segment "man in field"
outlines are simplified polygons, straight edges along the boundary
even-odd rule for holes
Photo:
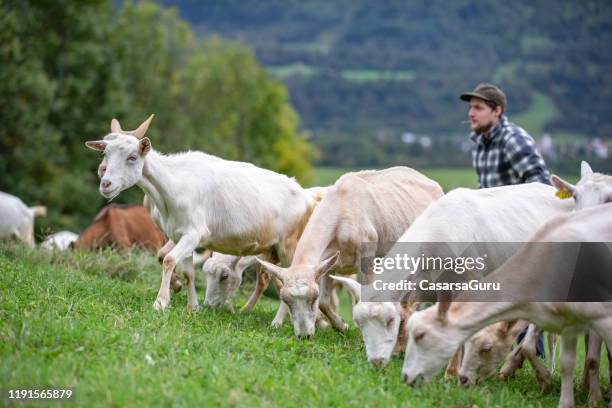
[[[477,174],[479,186],[485,188],[513,184],[536,182],[550,184],[548,171],[545,162],[536,148],[534,139],[523,129],[510,122],[504,114],[507,104],[505,95],[500,89],[493,85],[481,82],[472,92],[467,92],[460,95],[460,99],[469,102],[469,119],[472,132],[471,138],[475,145],[472,155],[474,168]]]
[[[481,83],[471,92],[466,92],[460,95],[460,99],[470,103],[468,115],[472,132],[470,137],[475,144],[472,154],[473,167],[476,171],[480,189],[505,185],[535,182],[550,184],[550,176],[543,158],[537,150],[534,139],[523,129],[510,122],[504,114],[507,104],[506,96],[501,90],[492,84]],[[540,334],[536,346],[538,356],[545,357],[543,339]],[[516,339],[520,342],[526,333],[526,329]]]

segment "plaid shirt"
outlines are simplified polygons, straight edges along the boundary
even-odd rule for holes
[[[502,116],[498,122],[489,132],[489,137],[485,139],[482,134],[471,133],[471,139],[475,144],[472,154],[473,167],[476,171],[480,188],[485,188],[513,184],[536,182],[550,184],[548,171],[542,157],[536,148],[534,139],[523,129],[508,121],[507,116]]]

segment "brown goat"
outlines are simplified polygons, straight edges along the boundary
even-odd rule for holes
[[[90,226],[86,228],[72,246],[77,249],[93,250],[108,247],[114,247],[121,250],[126,250],[133,248],[154,252],[160,249],[166,241],[166,237],[157,227],[146,209],[140,205],[122,205],[112,204],[104,207],[96,216]],[[172,287],[175,292],[180,291],[182,285],[175,273],[172,277]]]
[[[118,205],[112,204],[104,207],[95,217],[92,224],[84,230],[74,244],[74,248],[90,250],[111,246],[123,250],[136,246],[149,251],[156,251],[165,243],[166,239],[161,231],[157,228],[146,209],[140,205]]]

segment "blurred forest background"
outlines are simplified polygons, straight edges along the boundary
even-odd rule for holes
[[[84,147],[84,142],[107,134],[111,117],[117,117],[126,129],[136,128],[151,112],[157,114],[149,132],[154,148],[166,153],[196,148],[228,159],[243,160],[294,176],[307,186],[313,183],[313,166],[382,167],[399,164],[420,168],[455,168],[459,174],[470,166],[466,104],[458,100],[458,94],[485,80],[496,83],[509,95],[508,117],[534,135],[553,171],[578,174],[580,159],[588,159],[595,170],[611,173],[612,109],[612,2],[602,0],[570,1],[518,0],[510,3],[490,0],[424,1],[338,1],[170,0],[151,1],[73,0],[0,0],[0,190],[17,195],[30,205],[47,204],[51,213],[43,223],[55,230],[66,228],[81,230],[105,202],[99,194],[96,169],[101,157]],[[138,202],[143,195],[136,187],[117,198],[122,202]]]

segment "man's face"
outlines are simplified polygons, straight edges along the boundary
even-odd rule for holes
[[[484,100],[474,97],[469,102],[470,107],[468,115],[470,120],[470,126],[472,131],[478,134],[487,132],[490,129],[496,124],[501,114],[501,107],[498,106],[494,109],[492,109],[486,104]]]

